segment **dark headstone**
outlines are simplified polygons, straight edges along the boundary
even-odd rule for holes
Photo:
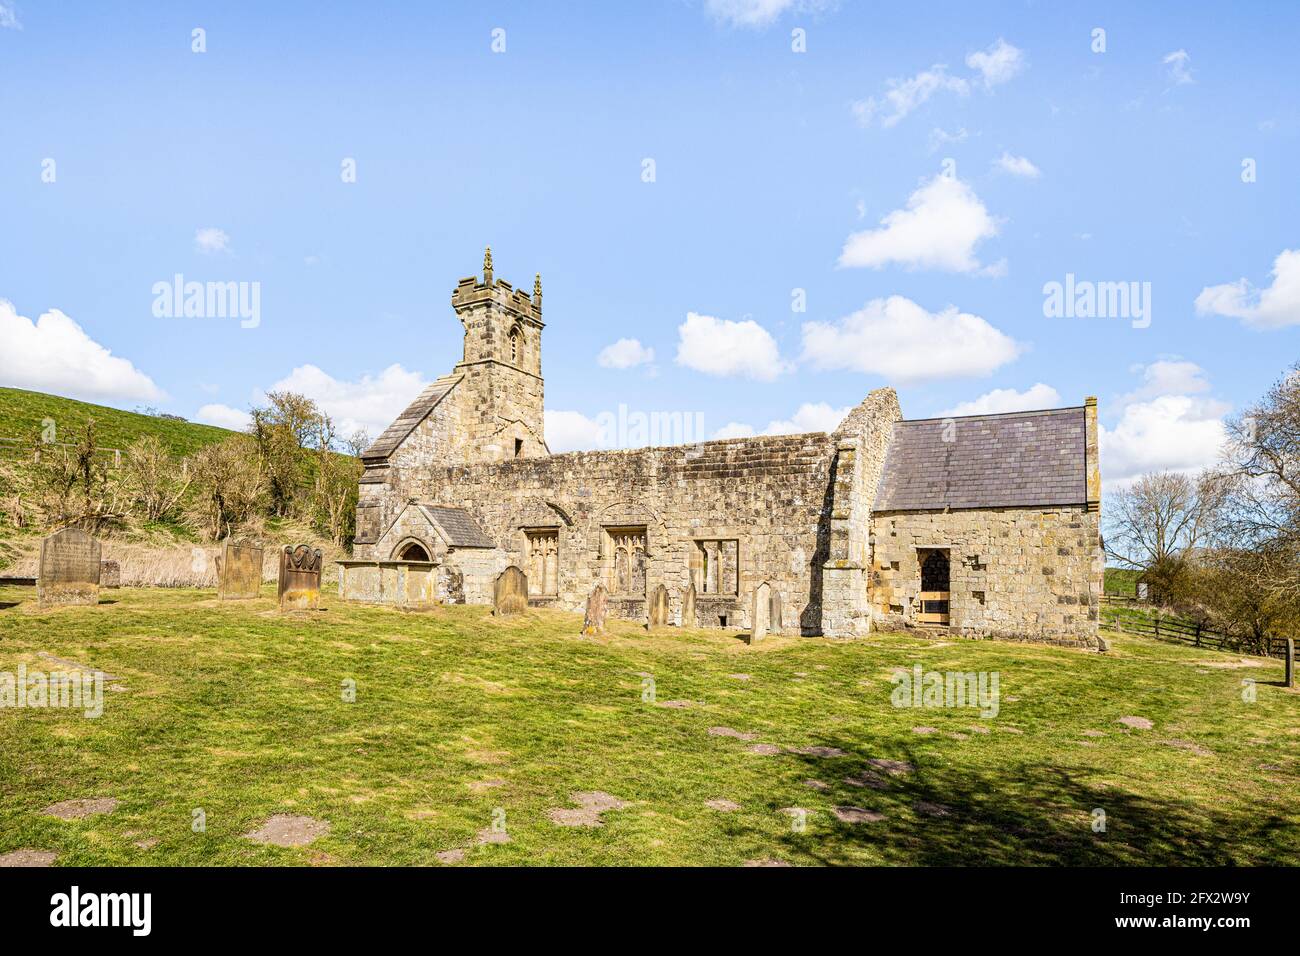
[[[303,544],[296,546],[285,546],[280,556],[278,587],[278,596],[281,610],[313,610],[319,607],[320,588],[323,559],[321,550]]]
[[[518,566],[510,565],[497,577],[494,588],[494,613],[501,616],[507,616],[524,612],[527,608],[527,577]]]
[[[42,543],[37,583],[38,603],[41,607],[65,605],[94,605],[98,603],[101,566],[101,544],[96,538],[77,528],[65,528],[45,538]]]
[[[648,610],[648,630],[655,630],[668,626],[670,620],[669,615],[669,599],[667,589],[662,583],[655,587],[651,593]]]
[[[236,600],[256,598],[260,595],[263,564],[263,550],[247,544],[237,544],[227,541],[216,559],[218,583],[218,598],[222,600]]]
[[[121,587],[121,575],[120,562],[113,560],[101,560],[100,583],[100,587],[108,589],[116,589]]]
[[[761,640],[767,635],[770,628],[771,596],[773,589],[765,582],[755,587],[751,609],[751,632],[747,643],[753,644]]]
[[[697,626],[696,609],[696,591],[693,582],[688,588],[683,597],[681,620],[682,627],[693,628]]]
[[[592,635],[604,633],[607,610],[607,592],[603,585],[598,584],[592,591],[587,599],[582,630],[582,635]]]

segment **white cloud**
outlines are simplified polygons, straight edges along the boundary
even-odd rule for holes
[[[686,321],[680,326],[676,362],[685,367],[717,376],[740,376],[770,382],[790,367],[781,359],[776,341],[769,332],[753,320],[733,321],[689,312]]]
[[[975,257],[975,248],[981,241],[999,234],[999,224],[969,185],[956,178],[939,174],[909,195],[906,208],[892,211],[881,220],[881,228],[852,233],[847,239],[838,261],[839,266],[880,268],[892,262],[911,269],[928,268],[964,273],[977,272],[984,268]],[[998,272],[996,264],[990,271]]]
[[[1012,175],[1029,178],[1038,178],[1042,173],[1028,158],[1014,156],[1008,152],[1004,152],[1001,157],[994,161],[994,168]]]
[[[55,308],[43,313],[36,322],[18,314],[12,303],[0,298],[0,384],[89,400],[156,400],[166,397],[150,378],[125,358],[113,356],[110,350],[91,339],[73,319]]]
[[[929,151],[933,152],[942,146],[953,144],[959,144],[966,141],[969,137],[969,133],[964,127],[957,129],[954,133],[949,133],[944,129],[936,127],[931,132],[929,138]]]
[[[821,369],[844,369],[880,375],[890,380],[906,384],[938,379],[986,375],[1019,356],[1024,347],[977,315],[959,312],[955,306],[933,313],[903,296],[871,300],[860,310],[835,322],[808,322],[803,325],[803,358]]]
[[[1260,329],[1274,329],[1300,324],[1300,249],[1282,251],[1275,260],[1271,274],[1273,282],[1267,289],[1258,290],[1244,277],[1235,282],[1204,288],[1195,300],[1195,308],[1200,315],[1216,314],[1239,319],[1249,326]]]
[[[888,90],[879,98],[873,96],[856,102],[851,107],[860,125],[868,126],[880,115],[880,126],[887,128],[892,127],[926,102],[937,93],[950,92],[962,97],[969,94],[969,84],[967,80],[948,74],[946,65],[938,64],[909,78],[892,78],[887,81]]]
[[[705,8],[714,19],[732,26],[759,29],[769,26],[787,11],[802,12],[817,12],[832,5],[832,0],[706,0]]]
[[[391,365],[375,376],[365,374],[353,381],[336,379],[315,365],[307,364],[293,369],[289,375],[272,385],[267,391],[290,391],[302,394],[316,401],[319,407],[333,418],[339,434],[346,437],[359,429],[365,429],[373,441],[429,384],[419,372],[405,370],[399,363]]]
[[[834,408],[826,402],[802,404],[790,419],[772,421],[760,432],[748,424],[737,422],[731,422],[716,431],[712,438],[721,439],[751,437],[757,434],[772,435],[801,434],[811,432],[833,432],[849,412],[852,407]]]
[[[1210,385],[1202,368],[1194,363],[1176,358],[1157,360],[1147,365],[1137,365],[1130,367],[1129,371],[1142,374],[1143,384],[1138,389],[1124,396],[1122,400],[1127,403],[1140,401],[1165,395],[1192,395],[1209,391]]]
[[[1120,418],[1114,428],[1100,427],[1101,468],[1106,489],[1123,487],[1144,473],[1167,470],[1193,474],[1217,463],[1226,434],[1222,418],[1232,409],[1227,404],[1199,394],[1210,389],[1202,370],[1193,363],[1176,360],[1161,360],[1150,364],[1135,366],[1130,370],[1142,376],[1144,385],[1121,400]]]
[[[222,229],[214,227],[206,227],[197,229],[194,240],[195,250],[203,254],[229,253],[229,244],[230,238]]]
[[[1062,399],[1056,389],[1042,383],[1037,383],[1022,392],[1011,389],[994,389],[972,400],[960,403],[938,414],[943,417],[994,414],[1059,407]]]
[[[551,452],[557,454],[571,451],[586,450],[602,447],[605,442],[605,430],[601,424],[579,412],[547,409],[544,413],[544,428],[547,445]]]
[[[1190,66],[1190,55],[1185,49],[1180,49],[1165,55],[1162,60],[1163,64],[1169,67],[1169,78],[1176,85],[1184,85],[1194,83]]]
[[[22,26],[17,18],[16,11],[12,3],[0,3],[0,28],[21,30]]]
[[[965,61],[967,66],[978,71],[981,75],[984,85],[989,88],[1006,82],[1018,75],[1024,68],[1023,52],[1000,37],[996,42],[984,51],[979,51],[968,54]]]
[[[654,358],[654,349],[643,346],[636,338],[622,338],[601,350],[597,357],[598,364],[603,367],[617,369],[626,369],[653,362]]]
[[[237,431],[244,431],[251,422],[251,417],[247,412],[219,403],[202,405],[196,413],[195,420],[202,423]]]

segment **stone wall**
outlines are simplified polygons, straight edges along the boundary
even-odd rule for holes
[[[877,512],[872,519],[871,599],[877,627],[913,626],[921,584],[917,549],[948,548],[950,560],[950,631],[965,636],[1023,640],[1096,647],[1104,558],[1099,545],[1098,514],[1085,506],[1044,509],[985,509],[948,512]]]

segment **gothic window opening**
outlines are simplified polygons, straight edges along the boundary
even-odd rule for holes
[[[416,542],[411,542],[403,547],[398,554],[398,560],[405,561],[429,562],[431,560],[428,551],[420,544]]]
[[[739,594],[738,551],[738,540],[696,540],[691,558],[692,579],[698,594],[735,595]]]
[[[529,595],[546,596],[558,595],[558,566],[559,534],[558,529],[539,529],[526,532],[527,542],[526,572],[528,583]]]
[[[516,330],[512,330],[509,336],[510,344],[510,362],[517,365],[519,361],[520,343],[520,333]]]
[[[645,526],[613,528],[606,529],[610,560],[608,577],[610,592],[615,595],[644,598],[646,594],[647,551]]]

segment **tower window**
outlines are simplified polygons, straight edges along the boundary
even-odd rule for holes
[[[510,332],[510,359],[513,364],[517,364],[519,357],[519,335],[517,331]]]
[[[516,458],[522,457],[524,443],[523,439],[515,438],[515,449],[514,453]]]

